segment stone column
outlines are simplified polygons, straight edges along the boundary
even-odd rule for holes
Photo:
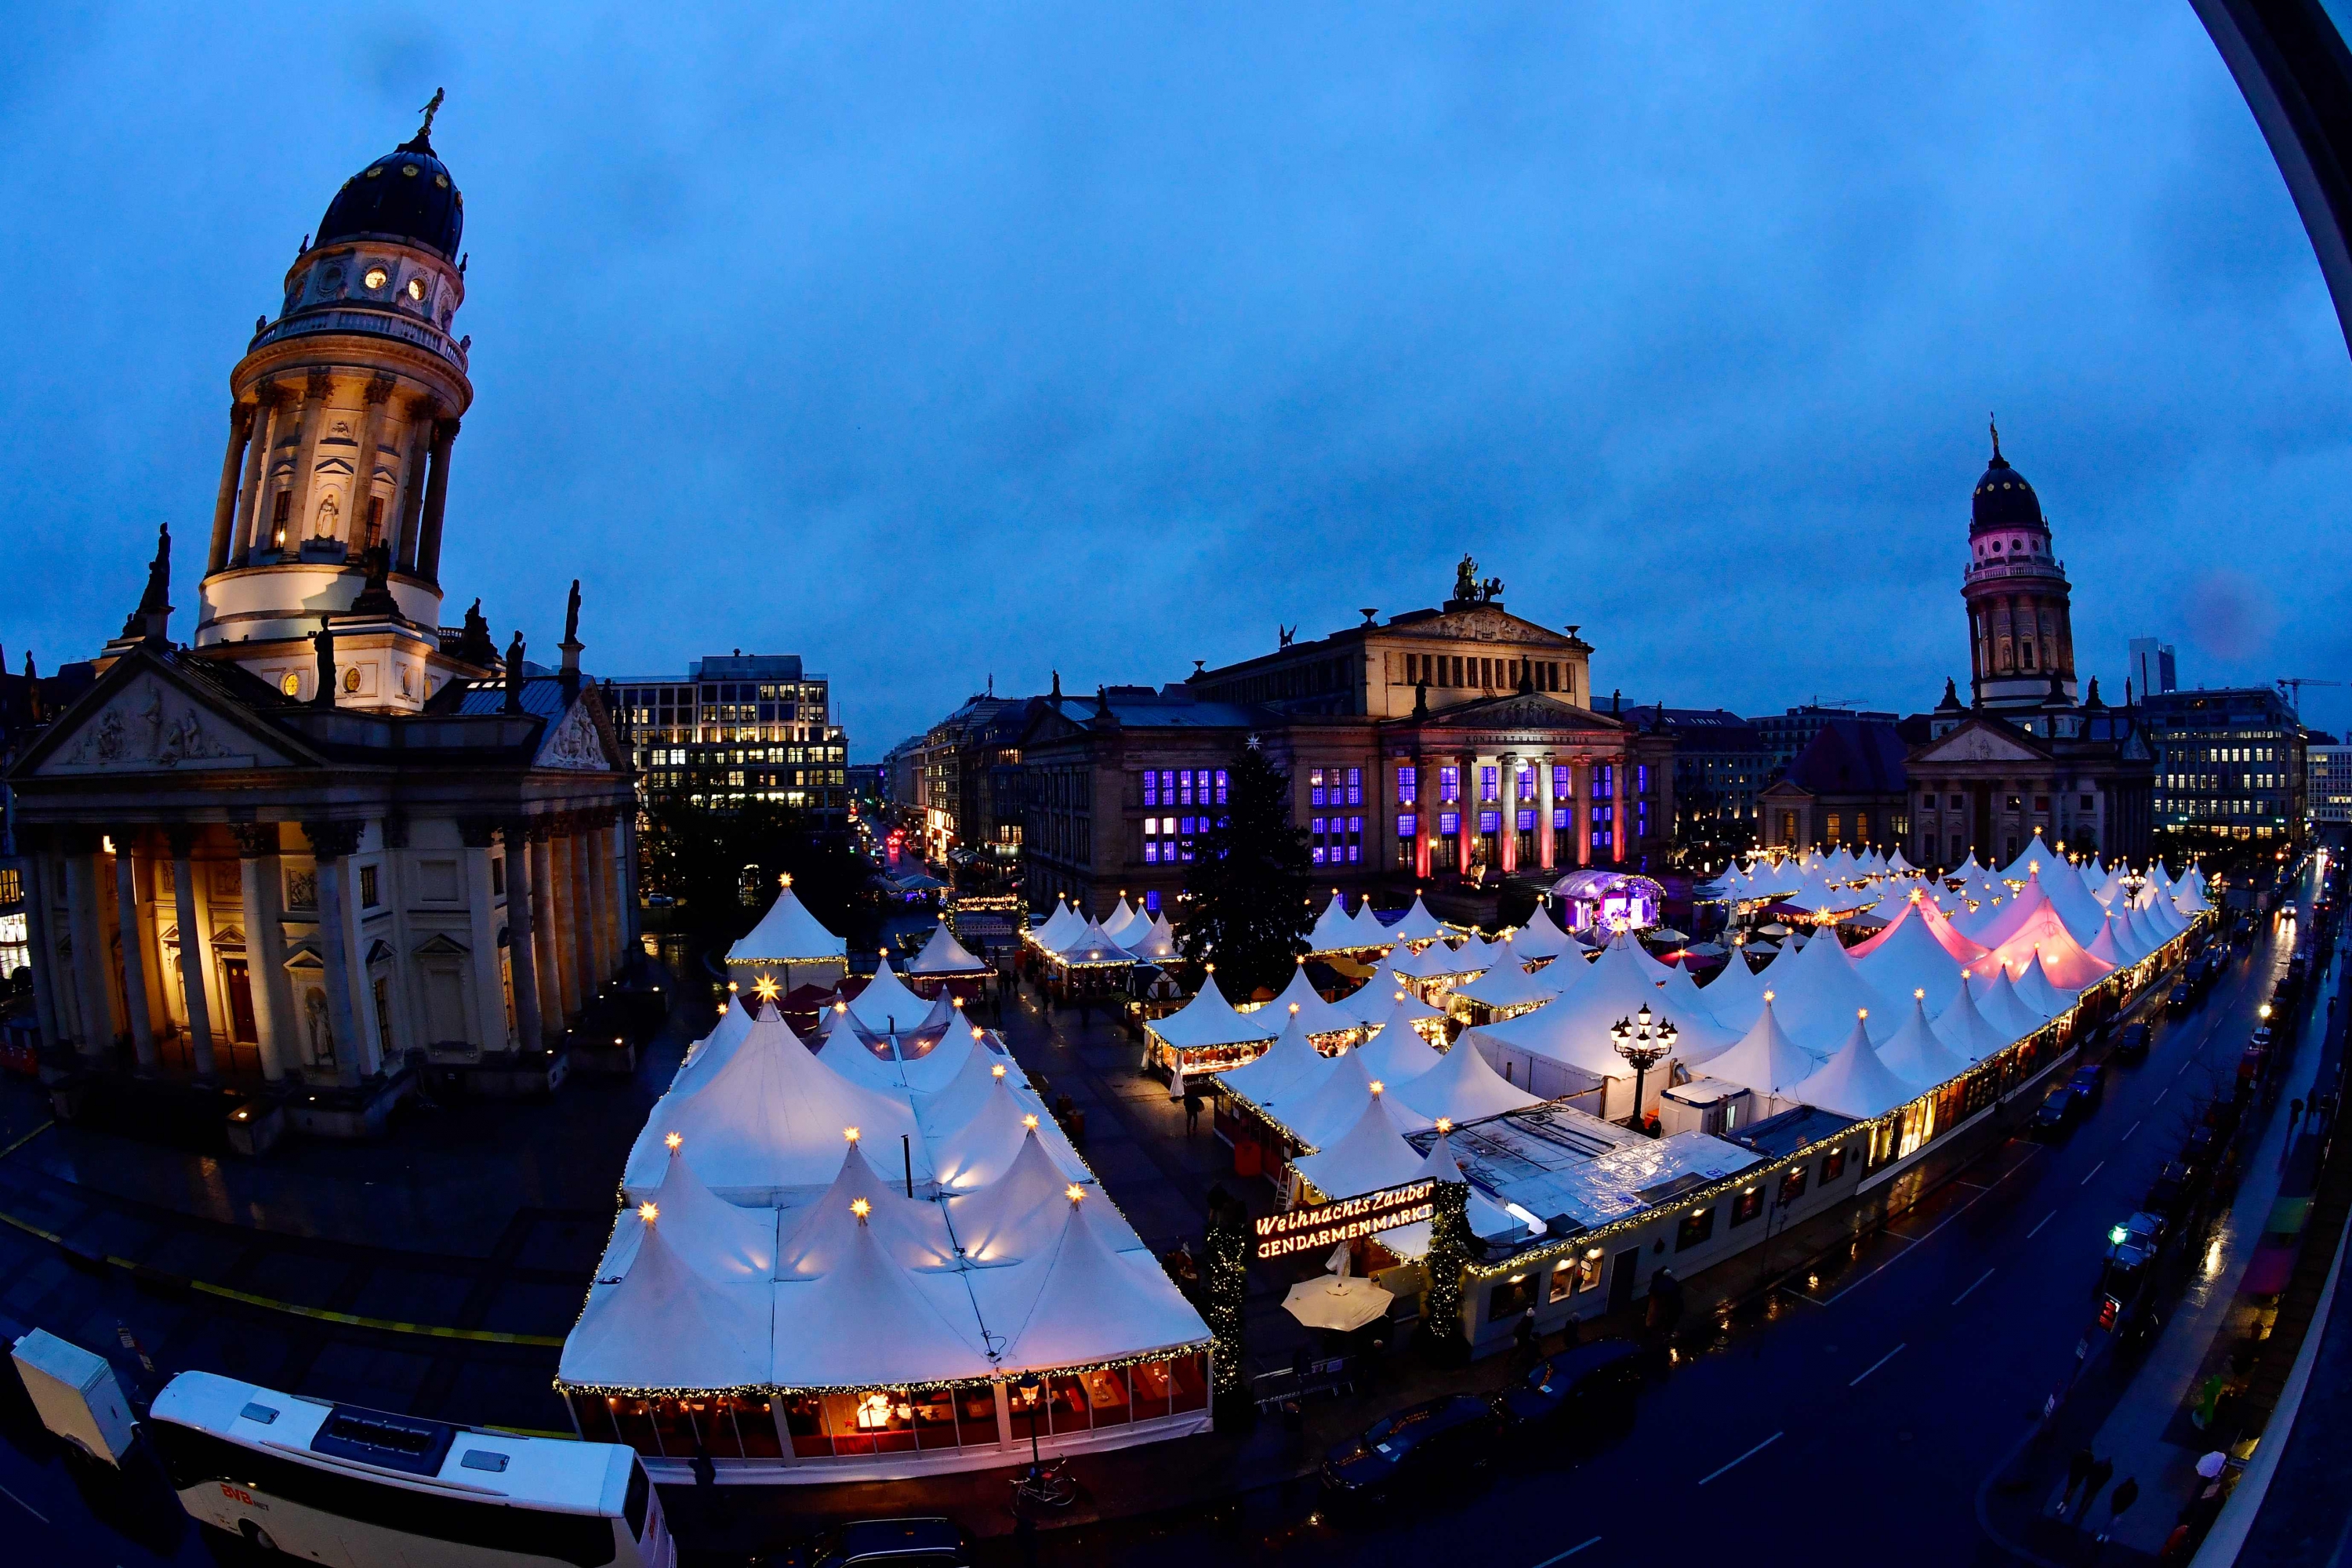
[[[106,974],[106,945],[102,927],[98,862],[100,836],[92,829],[76,827],[67,829],[64,844],[76,1004],[79,1017],[79,1050],[86,1058],[103,1058],[110,1053],[115,1036],[110,985]]]
[[[566,997],[574,1011],[583,1014],[595,998],[598,987],[594,945],[594,913],[586,837],[578,813],[567,814],[567,832],[560,843],[559,889],[568,891],[560,919],[564,935],[569,939],[570,979]]]
[[[1412,761],[1415,785],[1415,839],[1413,865],[1415,879],[1425,882],[1431,874],[1435,811],[1437,807],[1434,770],[1417,751]]]
[[[1552,752],[1542,752],[1537,757],[1538,808],[1538,847],[1539,865],[1543,869],[1549,870],[1556,867],[1556,832],[1553,816],[1557,808],[1554,775],[1555,760]]]
[[[409,437],[402,456],[394,562],[395,570],[413,574],[415,568],[420,521],[425,496],[426,473],[439,407],[437,400],[428,396],[414,400],[408,405]]]
[[[315,853],[320,942],[331,1026],[334,1032],[337,1080],[341,1087],[356,1087],[361,1080],[364,1045],[352,998],[352,964],[350,952],[341,879],[344,860],[357,849],[363,824],[345,821],[314,821],[302,824]]]
[[[373,498],[373,480],[386,406],[395,384],[391,374],[380,374],[369,380],[364,391],[365,413],[352,493],[352,537],[355,547],[362,548],[374,542],[367,538],[367,513]],[[390,546],[395,524],[388,510],[378,519],[377,539]]]
[[[220,572],[226,566],[229,558],[240,470],[247,447],[252,437],[254,406],[233,400],[229,415],[230,429],[217,489],[206,575]]]
[[[288,550],[298,551],[301,542],[310,537],[319,499],[314,487],[316,454],[324,421],[324,409],[332,389],[331,373],[322,367],[310,370],[299,416],[301,423],[301,442],[292,486],[294,497],[288,524]]]
[[[1459,780],[1455,864],[1454,870],[1465,877],[1471,869],[1475,842],[1477,813],[1479,806],[1475,752],[1464,752],[1456,760]]]
[[[618,858],[615,848],[618,812],[612,808],[600,809],[591,839],[593,883],[596,892],[598,931],[599,980],[610,981],[622,963],[619,910],[620,898]]]
[[[55,1048],[65,1039],[58,1009],[58,982],[52,966],[56,950],[55,907],[48,883],[47,836],[44,830],[19,826],[17,836],[22,859],[31,978],[35,999],[36,1019],[43,1048]]]
[[[175,912],[179,933],[179,969],[194,1069],[199,1081],[211,1082],[217,1078],[206,988],[206,945],[199,921],[194,889],[192,854],[198,830],[192,825],[175,824],[166,829],[173,859]]]
[[[1589,868],[1591,859],[1591,761],[1585,757],[1571,763],[1571,781],[1574,794],[1573,827],[1576,841],[1577,865]]]
[[[126,1020],[141,1072],[152,1072],[160,1064],[147,986],[145,954],[140,904],[133,828],[118,826],[112,833],[116,847],[115,874]]]
[[[619,939],[623,952],[617,963],[632,963],[641,950],[640,912],[636,889],[636,823],[634,805],[618,809],[614,829],[617,861],[616,878],[620,899]]]
[[[253,552],[263,547],[262,530],[265,525],[262,498],[266,495],[269,465],[283,395],[268,381],[257,384],[253,431],[246,451],[245,475],[238,502],[231,567],[241,567],[247,564]]]
[[[422,519],[416,575],[437,584],[437,566],[441,545],[451,447],[459,430],[460,421],[455,417],[438,420],[434,426],[430,469]]]
[[[1615,864],[1631,864],[1630,826],[1631,751],[1618,756],[1612,768],[1612,847]]]
[[[245,925],[249,989],[255,1012],[257,1050],[265,1080],[274,1083],[283,1081],[288,1072],[292,1020],[289,999],[281,997],[284,956],[281,918],[278,828],[276,823],[234,823],[230,827],[238,843],[242,920]]]
[[[1516,824],[1518,805],[1518,753],[1507,752],[1500,754],[1498,761],[1501,777],[1498,830],[1498,845],[1502,870],[1507,875],[1517,870],[1517,831]]]
[[[534,937],[534,850],[524,818],[512,818],[503,825],[508,961],[510,972],[518,1048],[528,1050],[538,1049],[547,1043],[540,1005],[538,978],[540,968]]]
[[[575,884],[580,888],[583,916],[583,989],[591,1001],[597,995],[609,974],[606,927],[610,904],[604,827],[599,813],[583,813],[574,837]]]
[[[541,984],[542,1027],[549,1042],[560,1040],[566,1024],[565,983],[561,958],[562,944],[558,939],[554,891],[556,886],[550,825],[546,816],[537,816],[528,819],[529,896],[533,952]]]

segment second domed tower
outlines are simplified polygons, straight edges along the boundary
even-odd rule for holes
[[[1992,456],[1972,495],[1969,558],[1962,589],[1970,619],[1973,699],[1977,706],[1997,709],[2041,708],[2056,697],[2071,707],[2077,698],[2068,581],[2053,551],[2050,531],[2032,486],[2000,455],[1997,428],[1992,431]]]

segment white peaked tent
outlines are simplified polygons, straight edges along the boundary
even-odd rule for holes
[[[753,930],[731,946],[726,961],[730,967],[786,967],[802,963],[846,962],[846,941],[825,929],[806,909],[793,890],[788,876],[782,879],[779,894]]]
[[[1325,1037],[1353,1033],[1361,1026],[1353,1015],[1323,998],[1307,977],[1303,959],[1294,969],[1292,978],[1280,994],[1256,1011],[1270,1018],[1282,1018],[1294,1007],[1302,1026],[1310,1037]]]
[[[1358,1054],[1350,1049],[1332,1060],[1331,1067],[1310,1093],[1300,1094],[1296,1087],[1281,1105],[1277,1119],[1307,1149],[1318,1150],[1333,1143],[1351,1127],[1372,1095],[1371,1079]]]
[[[1463,954],[1444,942],[1439,940],[1417,950],[1392,951],[1385,962],[1388,972],[1409,979],[1427,982],[1451,976],[1465,976],[1482,973],[1490,965],[1481,958]]]
[[[1236,1012],[1224,998],[1213,972],[1205,975],[1200,991],[1176,1013],[1146,1024],[1147,1030],[1167,1047],[1179,1051],[1251,1046],[1271,1041],[1280,1026],[1259,1014],[1245,1016]]]
[[[954,1267],[954,1241],[939,1205],[907,1196],[900,1186],[874,1171],[865,1157],[861,1141],[847,1141],[843,1147],[840,1168],[834,1180],[814,1202],[782,1216],[782,1236],[775,1250],[774,1278],[781,1282],[814,1279],[840,1267],[859,1228],[855,1205],[866,1205],[868,1226],[887,1255],[903,1268],[933,1271]]]
[[[1979,912],[1973,925],[1962,925],[1963,933],[1988,950],[1997,950],[2026,928],[2036,913],[2048,906],[2049,900],[2035,873],[2028,872],[2018,892],[1997,902],[1989,901]]]
[[[1129,934],[1129,929],[1138,914],[1138,907],[1130,904],[1123,891],[1111,913],[1101,921],[1102,929],[1117,942]]]
[[[1963,1074],[1970,1064],[1938,1037],[1926,1013],[1924,1000],[1914,997],[1900,1026],[1879,1050],[1880,1061],[1901,1080],[1919,1090],[1932,1089]]]
[[[921,951],[906,966],[908,974],[928,979],[978,975],[989,973],[989,966],[966,950],[956,938],[943,915],[939,925]]]
[[[1351,921],[1356,931],[1356,945],[1359,950],[1387,950],[1398,941],[1393,932],[1382,923],[1368,897],[1361,900]]]
[[[1945,873],[1945,880],[1963,883],[1969,882],[1985,874],[1987,868],[1978,862],[1971,849],[1960,864]]]
[[[1391,1088],[1392,1097],[1416,1115],[1415,1127],[1430,1126],[1442,1120],[1463,1123],[1542,1103],[1538,1097],[1505,1081],[1472,1042],[1459,1042],[1432,1067]]]
[[[1098,922],[1088,919],[1055,951],[1055,955],[1069,964],[1082,966],[1116,966],[1132,962],[1134,954],[1108,935]]]
[[[1059,952],[1062,942],[1084,928],[1085,921],[1061,897],[1057,896],[1055,911],[1043,921],[1030,928],[1026,935],[1031,943],[1049,952]]]
[[[1910,940],[1894,935],[1898,924],[1916,921],[1934,941],[1959,964],[1969,963],[1988,952],[1984,947],[1962,933],[1937,901],[1933,889],[1918,888],[1916,900],[1906,895],[1905,910],[1885,929],[1849,949],[1849,956],[1858,963],[1891,942]]]
[[[711,1033],[690,1048],[674,1077],[668,1092],[672,1094],[690,1093],[723,1067],[751,1032],[753,1018],[739,994],[731,995]]]
[[[1992,955],[2016,974],[2039,956],[2052,979],[2066,994],[2068,1006],[2075,994],[2105,978],[2112,970],[2090,955],[2072,934],[2054,905],[2045,900],[2028,910],[2026,917],[1995,947]],[[2029,901],[2021,895],[2018,904]]]
[[[1766,978],[1776,993],[1776,1009],[1783,1026],[1799,1044],[1817,1055],[1828,1055],[1848,1033],[1858,1011],[1871,1007],[1878,999],[1875,990],[1864,979],[1832,932],[1824,931],[1799,951],[1776,959]]]
[[[2129,899],[2125,868],[2119,863],[2106,871],[2094,893],[2101,903],[2112,910],[2119,909]]]
[[[1776,1102],[1760,1113],[1769,1115],[1797,1102],[1792,1088],[1819,1068],[1821,1058],[1804,1050],[1780,1026],[1771,1000],[1764,1000],[1755,1023],[1734,1046],[1706,1060],[1704,1076],[1737,1084]]]
[[[976,1042],[959,1066],[953,1077],[943,1085],[912,1096],[917,1117],[928,1137],[937,1138],[965,1123],[982,1109],[1001,1079],[1030,1110],[1041,1111],[1045,1109],[1017,1062]]]
[[[1063,1201],[1063,1229],[1057,1244],[1022,1268],[1036,1275],[1033,1304],[1025,1315],[1000,1320],[1009,1341],[1003,1354],[1005,1364],[1017,1369],[1046,1369],[1197,1346],[1205,1336],[1201,1317],[1186,1303],[1159,1263],[1149,1254],[1125,1255],[1116,1250],[1107,1234],[1106,1216],[1093,1212],[1106,1200],[1084,1195]]]
[[[889,1256],[873,1224],[854,1218],[838,1259],[824,1273],[774,1287],[774,1321],[791,1331],[773,1334],[769,1383],[781,1387],[845,1386],[887,1387],[930,1380],[984,1379],[996,1374],[996,1367],[980,1347],[977,1319],[965,1326],[945,1316],[940,1304],[953,1296],[928,1292]],[[960,1281],[943,1278],[940,1283],[958,1294],[970,1300]]]
[[[1677,963],[1666,964],[1667,977],[1660,988],[1662,1001],[1654,1005],[1672,1018],[1701,1017],[1723,1026],[1727,1036],[1735,1030],[1733,1026],[1726,1025],[1717,1016],[1690,972]]]
[[[688,1265],[663,1233],[658,1219],[649,1224],[629,1212],[618,1223],[639,1229],[626,1271],[615,1282],[596,1282],[560,1354],[559,1377],[570,1384],[619,1387],[678,1387],[722,1389],[761,1385],[768,1381],[772,1321],[770,1287],[766,1282],[720,1283]]]
[[[966,1192],[996,1181],[1007,1172],[1030,1131],[1040,1131],[1041,1142],[1060,1142],[1055,1135],[1043,1131],[1052,1125],[1000,1080],[983,1100],[979,1110],[966,1123],[936,1138],[932,1155],[938,1182],[942,1189],[953,1193]],[[1058,1162],[1074,1173],[1084,1169],[1074,1162]]]
[[[1070,1181],[1035,1136],[1027,1137],[1003,1177],[995,1183],[946,1200],[946,1221],[967,1262],[977,1268],[996,1268],[1037,1257],[1057,1238],[1061,1226],[1056,1205],[1065,1201]]]
[[[1525,1229],[1521,1223],[1487,1198],[1476,1186],[1470,1184],[1453,1154],[1447,1136],[1441,1131],[1410,1180],[1466,1185],[1465,1218],[1473,1234],[1486,1238],[1505,1237]],[[1431,1222],[1422,1221],[1380,1232],[1377,1239],[1400,1258],[1423,1258],[1430,1248]]]
[[[1355,918],[1348,910],[1344,897],[1336,889],[1317,919],[1307,939],[1307,952],[1315,954],[1337,953],[1354,951],[1364,945],[1364,935]]]
[[[2039,1014],[2017,993],[2004,966],[1996,963],[1982,966],[1990,970],[1990,974],[1972,973],[1969,984],[1976,1010],[2011,1043],[2024,1039],[2040,1031],[2049,1020]]]
[[[1560,985],[1548,979],[1549,966],[1544,973],[1530,974],[1520,962],[1511,942],[1494,944],[1499,952],[1491,968],[1471,980],[1453,987],[1453,994],[1464,997],[1498,1012],[1527,1009],[1545,1004],[1559,994]]]
[[[1410,1128],[1398,1118],[1392,1096],[1384,1093],[1371,1098],[1353,1127],[1326,1150],[1299,1158],[1295,1166],[1300,1175],[1328,1200],[1339,1200],[1403,1184],[1415,1179],[1423,1159],[1403,1136]]]
[[[1438,939],[1445,933],[1445,928],[1427,909],[1418,892],[1412,904],[1399,921],[1386,928],[1388,936],[1394,941],[1412,944],[1418,944]]]
[[[650,1198],[663,1233],[675,1243],[683,1261],[719,1283],[763,1282],[772,1276],[775,1262],[777,1221],[774,1210],[740,1208],[712,1194],[677,1152],[671,1152],[667,1171]],[[617,1279],[628,1269],[647,1226],[617,1223],[595,1277],[601,1279]]]
[[[2114,969],[2120,970],[2137,963],[2146,954],[2134,951],[2131,936],[2126,921],[2110,910],[2098,933],[2085,950],[2094,958]]]
[[[856,995],[847,1000],[849,1014],[868,1032],[877,1034],[917,1028],[932,1010],[932,1000],[918,995],[903,983],[887,963],[887,955],[870,981]]]
[[[1757,901],[1785,898],[1794,893],[1805,884],[1805,866],[1792,857],[1776,861],[1762,857],[1750,863],[1747,875],[1747,885],[1738,895],[1742,901]]]
[[[1917,1092],[1887,1067],[1871,1043],[1864,1022],[1857,1016],[1844,1042],[1818,1070],[1791,1088],[1790,1097],[1801,1102],[1859,1120],[1873,1119],[1916,1097]]]
[[[1375,1026],[1386,1021],[1398,1005],[1402,1005],[1409,1020],[1438,1019],[1447,1016],[1440,1009],[1430,1005],[1390,973],[1381,971],[1335,1005],[1364,1026]]]
[[[1941,1039],[1957,1055],[1972,1063],[1992,1056],[2008,1047],[2018,1038],[1988,1019],[1978,1006],[1970,987],[1965,984],[1943,1010],[1933,1016],[1933,1025]]]
[[[1130,928],[1122,944],[1139,963],[1167,963],[1179,957],[1179,951],[1172,928],[1164,914],[1156,917],[1146,931],[1142,916],[1139,913],[1137,920]]]
[[[2056,914],[2076,942],[2086,944],[2095,935],[2106,911],[2084,883],[2076,868],[2062,860],[2054,866],[2044,866],[2050,874],[2043,883],[2043,891]]]
[[[2074,1006],[2078,999],[2078,994],[2062,987],[2052,980],[2045,952],[2038,951],[2017,973],[2012,982],[2020,995],[2029,1005],[2053,1018],[2059,1016]]]
[[[1901,849],[1898,846],[1886,859],[1886,870],[1897,875],[1909,875],[1918,873],[1922,868],[1907,861]]]
[[[1960,963],[1930,933],[1918,904],[1906,903],[1895,923],[1860,948],[1850,953],[1856,972],[1878,997],[1877,1006],[1893,1010],[1908,1002],[1914,991],[1925,989],[1931,1010],[1940,1012],[1965,984]]]
[[[1395,1089],[1438,1064],[1443,1055],[1413,1026],[1413,1015],[1406,1009],[1406,1002],[1418,1002],[1405,992],[1386,1018],[1357,1050],[1369,1074]]]
[[[917,1180],[931,1176],[928,1148],[908,1101],[856,1081],[813,1056],[781,1020],[760,1019],[741,1047],[702,1087],[686,1095],[667,1095],[656,1104],[628,1158],[624,1184],[633,1201],[650,1196],[667,1173],[666,1134],[677,1131],[694,1173],[719,1195],[731,1201],[766,1203],[781,1191],[827,1184],[837,1170],[844,1128],[854,1126],[879,1144],[910,1136]]]
[[[1525,923],[1511,934],[1511,946],[1523,963],[1531,963],[1580,952],[1580,949],[1549,916],[1548,905],[1539,903]]]
[[[2200,878],[2193,867],[2177,887],[2169,900],[2176,912],[2187,916],[2209,912],[2212,908],[2203,888]]]
[[[2021,887],[2034,874],[2039,866],[2063,860],[2042,839],[2041,830],[2037,827],[2017,857],[1996,875],[1999,880]]]
[[[1332,1062],[1316,1048],[1297,1016],[1285,1014],[1282,1030],[1266,1050],[1250,1061],[1223,1070],[1216,1077],[1225,1088],[1261,1107],[1268,1107],[1286,1097],[1293,1087],[1308,1079],[1318,1085]]]
[[[1673,1024],[1679,1033],[1675,1055],[1693,1062],[1716,1054],[1738,1038],[1707,1011],[1689,1017],[1675,1016],[1663,994],[1640,966],[1644,962],[1621,936],[1595,959],[1587,973],[1552,1002],[1531,1012],[1479,1028],[1476,1033],[1499,1046],[1605,1077],[1630,1077],[1631,1070],[1615,1052],[1609,1031],[1613,1025],[1648,1006],[1655,1017]]]
[[[1741,947],[1730,948],[1724,964],[1699,992],[1700,1001],[1724,1027],[1744,1034],[1754,1023],[1762,1007],[1766,984],[1761,975],[1748,964]]]

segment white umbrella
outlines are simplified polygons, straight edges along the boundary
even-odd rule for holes
[[[1320,1278],[1293,1286],[1286,1296],[1284,1309],[1307,1327],[1343,1331],[1355,1330],[1386,1314],[1395,1300],[1387,1289],[1372,1280],[1357,1277]]]

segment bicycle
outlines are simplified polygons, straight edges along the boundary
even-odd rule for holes
[[[1012,1507],[1017,1516],[1024,1507],[1055,1510],[1066,1509],[1075,1502],[1077,1491],[1076,1482],[1067,1474],[1066,1461],[1058,1459],[1051,1464],[1034,1463],[1013,1479]]]

